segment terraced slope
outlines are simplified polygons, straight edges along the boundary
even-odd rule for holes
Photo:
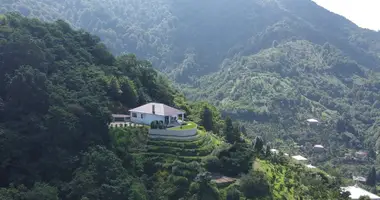
[[[133,153],[135,155],[142,155],[147,156],[155,160],[159,158],[160,161],[164,163],[172,162],[175,160],[179,160],[183,162],[200,161],[204,157],[212,153],[215,148],[224,143],[218,138],[212,134],[202,131],[198,130],[198,136],[193,140],[185,140],[187,141],[180,140],[164,139],[160,139],[148,138],[145,150]]]

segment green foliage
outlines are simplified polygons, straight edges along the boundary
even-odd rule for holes
[[[376,186],[376,171],[374,167],[372,167],[368,175],[366,180],[366,184],[373,187]]]
[[[135,55],[123,55],[116,58],[100,43],[98,38],[86,32],[73,30],[68,24],[60,20],[54,23],[44,23],[34,19],[28,19],[9,12],[0,18],[6,19],[0,30],[0,56],[2,63],[0,70],[0,146],[2,147],[0,171],[0,182],[2,199],[59,199],[104,199],[150,199],[144,183],[132,177],[141,169],[139,159],[133,159],[132,152],[143,148],[146,142],[148,129],[144,128],[109,129],[110,117],[111,112],[125,112],[129,108],[142,102],[155,101],[173,105],[174,93],[167,81],[154,70],[149,62],[137,59]]]
[[[370,200],[370,197],[368,196],[359,196],[361,197],[357,200]]]
[[[84,198],[93,199],[121,199],[128,195],[131,178],[128,176],[127,171],[123,168],[121,160],[112,152],[103,147],[97,146],[93,148],[90,148],[88,152],[84,153],[81,159],[80,167],[74,172],[74,176],[68,185],[68,194],[67,198],[72,199],[80,199]],[[133,186],[131,190],[135,189]]]
[[[43,183],[35,183],[33,187],[32,188],[28,190],[25,186],[21,185],[17,187],[17,188],[12,185],[8,188],[1,188],[0,191],[0,199],[5,200],[38,200],[42,199],[51,200],[58,200],[58,189],[56,188]]]
[[[227,191],[227,195],[226,200],[240,200],[240,194],[239,190],[238,190],[235,188],[231,188]]]
[[[296,163],[289,162],[281,164],[274,164],[268,161],[259,160],[257,159],[254,164],[254,170],[263,172],[270,185],[272,196],[275,199],[298,199],[302,197],[304,199],[331,199],[348,200],[349,198],[345,193],[341,193],[337,180],[328,176],[324,173],[319,171],[311,170],[306,169],[304,166]]]
[[[243,176],[240,181],[240,189],[245,196],[246,197],[250,199],[258,198],[263,199],[269,198],[271,195],[271,190],[269,182],[266,177],[264,173],[259,171],[255,171]]]
[[[228,143],[232,144],[239,140],[240,139],[240,135],[235,135],[235,133],[236,133],[230,117],[227,117],[225,120],[225,124],[224,133],[226,140]],[[239,132],[238,134],[240,134]]]
[[[201,164],[193,161],[203,161],[208,170],[232,176],[249,172],[254,157],[253,148],[258,155],[263,153],[264,141],[285,140],[289,146],[295,142],[329,144],[330,156],[339,156],[345,148],[357,149],[379,147],[378,115],[379,111],[379,79],[378,73],[380,36],[374,32],[360,29],[343,19],[316,7],[312,2],[299,0],[289,1],[217,1],[129,0],[93,1],[79,0],[74,2],[46,0],[26,1],[6,1],[1,4],[0,12],[16,10],[26,15],[50,21],[61,19],[53,23],[42,23],[35,19],[27,19],[11,13],[0,16],[0,132],[1,159],[0,180],[0,195],[1,199],[56,199],[60,196],[64,199],[220,199],[220,191],[213,185]],[[263,172],[250,172],[252,176],[243,178],[242,194],[249,198],[273,196],[278,199],[304,198],[309,199],[343,199],[339,192],[339,184],[322,173],[309,173],[300,166],[291,164],[285,157],[267,156],[274,164],[262,163]],[[151,141],[147,139],[147,129],[114,129],[108,131],[109,116],[111,112],[126,112],[129,108],[152,101],[178,106],[186,111],[188,119],[219,135],[224,134],[230,144],[217,149],[222,141],[213,136],[200,136],[201,140],[187,142]],[[95,32],[114,53],[131,52],[149,59],[168,76],[188,85],[179,85],[191,99],[212,101],[215,106],[203,102],[187,103],[183,95],[176,94],[165,77],[152,69],[152,64],[131,54],[114,57],[96,37],[85,32],[71,29],[69,23],[76,27]],[[255,140],[254,146],[239,140],[241,129],[230,120],[224,123],[216,106],[235,119],[244,119],[248,137],[255,133],[264,137]],[[313,129],[303,126],[304,119],[314,116],[323,121],[323,126]],[[228,193],[230,198],[237,198],[236,190]],[[202,159],[214,150],[213,156]],[[156,128],[165,128],[162,122]],[[258,192],[252,195],[250,188]]]
[[[201,118],[201,125],[204,127],[206,131],[210,131],[214,130],[213,120],[212,111],[206,106],[205,105]]]
[[[218,156],[219,161],[214,160],[217,165],[213,165],[212,169],[214,169],[211,171],[217,172],[231,176],[235,176],[240,174],[243,173],[247,173],[249,169],[250,169],[252,164],[252,160],[254,157],[251,145],[244,143],[235,143],[234,145],[227,147],[222,147],[216,154],[217,158]],[[220,162],[220,167],[218,170],[217,168]]]
[[[261,137],[257,136],[254,141],[254,146],[255,150],[257,153],[261,153],[263,150],[264,143]]]

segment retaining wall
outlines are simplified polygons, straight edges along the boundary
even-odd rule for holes
[[[185,137],[196,136],[197,132],[197,128],[193,128],[195,129],[182,130],[178,130],[160,129],[150,129],[149,132],[150,135],[164,136],[175,137]]]
[[[149,138],[160,139],[171,140],[175,140],[190,141],[196,140],[198,137],[198,135],[183,137],[171,136],[155,135],[151,135],[150,133]]]

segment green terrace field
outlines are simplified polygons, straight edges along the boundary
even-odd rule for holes
[[[156,139],[149,139],[147,143],[146,151],[137,153],[136,154],[144,155],[150,157],[159,157],[163,159],[166,163],[174,161],[175,159],[180,160],[184,162],[199,161],[204,157],[212,153],[214,149],[223,143],[220,139],[214,136],[213,134],[198,130],[198,136],[195,140],[189,141],[170,140]]]
[[[196,128],[197,126],[194,122],[188,121],[186,125],[179,126],[171,128],[168,129],[170,130],[187,130]]]
[[[150,138],[147,136],[148,132],[148,128],[137,128],[127,127],[125,128],[116,128],[111,130],[111,135],[119,142],[126,145],[127,150],[135,156],[142,158],[152,159],[164,163],[172,162],[175,160],[179,160],[183,162],[199,161],[206,156],[212,153],[216,148],[224,143],[222,140],[213,134],[201,130],[197,130],[197,137],[193,140],[185,140],[187,141],[180,140],[160,139]]]

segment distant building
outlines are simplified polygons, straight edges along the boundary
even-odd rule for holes
[[[342,187],[341,189],[345,192],[345,191],[350,192],[350,198],[354,200],[358,200],[361,196],[367,196],[372,200],[380,200],[380,197],[361,188],[355,185],[355,186]]]
[[[292,156],[293,159],[299,162],[303,162],[307,161],[307,158],[304,157],[300,155],[295,155],[297,156]]]
[[[278,154],[280,152],[276,149],[270,149],[270,152],[274,154]]]
[[[366,182],[366,178],[361,176],[354,176],[352,177],[354,181],[362,182]]]
[[[319,123],[319,121],[315,119],[311,119],[313,118],[305,120],[310,123]]]
[[[368,152],[362,151],[358,151],[356,152],[355,153],[355,158],[362,160],[363,160],[367,159],[368,155]]]
[[[306,166],[306,167],[311,169],[315,169],[316,167],[310,164],[309,164],[307,165]]]
[[[315,152],[323,152],[325,150],[323,146],[321,145],[314,145],[313,150]]]

